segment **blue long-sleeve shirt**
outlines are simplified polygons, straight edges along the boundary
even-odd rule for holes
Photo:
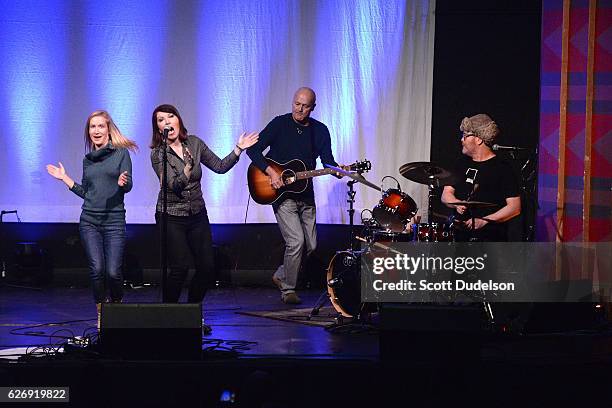
[[[327,125],[310,117],[308,126],[302,126],[293,120],[291,112],[283,115],[275,117],[260,133],[258,142],[247,150],[247,154],[255,165],[264,172],[268,165],[262,153],[266,148],[270,147],[267,157],[282,164],[290,160],[298,159],[305,163],[308,170],[315,169],[317,156],[323,164],[337,166],[331,150],[331,138]],[[300,195],[306,198],[314,197],[312,183],[309,183],[308,189]]]
[[[128,150],[124,148],[114,148],[110,142],[107,146],[89,153],[83,158],[83,174],[81,184],[75,183],[71,189],[75,194],[84,199],[82,207],[81,221],[85,221],[98,225],[125,224],[124,194],[132,190],[132,164]],[[119,175],[126,170],[128,175],[128,183],[121,188],[118,184]]]

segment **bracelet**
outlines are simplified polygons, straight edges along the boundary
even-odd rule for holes
[[[237,144],[234,146],[237,147],[239,150],[241,152],[247,149],[243,149]]]

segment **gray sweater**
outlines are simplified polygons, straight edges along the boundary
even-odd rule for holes
[[[84,200],[80,222],[88,222],[97,225],[116,225],[125,224],[124,194],[130,191],[132,187],[132,164],[128,150],[124,148],[114,148],[110,142],[107,146],[89,153],[83,158],[83,174],[81,184],[75,183],[71,189],[76,194]],[[123,171],[128,171],[128,182],[123,188],[118,185],[118,177]]]

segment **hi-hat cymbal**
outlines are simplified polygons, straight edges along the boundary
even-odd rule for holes
[[[458,206],[464,206],[468,208],[479,208],[494,207],[499,206],[496,204],[487,202],[475,201],[459,201],[455,202],[448,203],[449,205]]]
[[[436,187],[447,185],[453,185],[460,182],[460,177],[454,173],[432,162],[411,162],[403,165],[398,169],[401,175],[409,179],[418,183]]]

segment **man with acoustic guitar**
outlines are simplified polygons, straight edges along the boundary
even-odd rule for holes
[[[246,151],[253,163],[249,170],[249,187],[253,198],[257,203],[271,203],[286,246],[283,263],[273,275],[273,281],[281,290],[281,300],[287,304],[300,304],[301,300],[295,291],[299,270],[301,266],[304,248],[308,257],[315,249],[317,244],[316,225],[316,210],[311,177],[322,174],[336,174],[329,169],[321,170],[314,170],[318,156],[324,165],[338,166],[331,151],[331,137],[326,125],[310,117],[316,105],[316,94],[311,88],[301,87],[294,94],[292,105],[292,112],[276,117],[260,132],[259,141]],[[261,154],[268,146],[270,149],[266,158]]]

